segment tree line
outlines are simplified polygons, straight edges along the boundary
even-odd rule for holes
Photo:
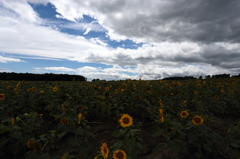
[[[240,74],[236,75],[230,76],[230,74],[218,74],[214,75],[210,76],[212,75],[207,75],[206,74],[205,79],[209,79],[224,78],[239,78],[240,76]],[[180,80],[195,79],[203,79],[202,75],[201,77],[200,75],[198,78],[191,76],[186,76],[182,77],[178,76],[172,76],[174,77],[169,77],[161,79],[162,80]]]
[[[0,80],[8,80],[25,81],[88,81],[86,80],[88,79],[83,76],[77,75],[59,74],[48,73],[42,74],[24,73],[17,73],[11,72],[13,73],[0,72]]]

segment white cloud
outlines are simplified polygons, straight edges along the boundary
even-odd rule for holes
[[[216,1],[196,1],[190,2],[186,0],[170,1],[162,0],[158,1],[152,0],[148,1],[144,0],[140,3],[136,0],[126,1],[119,0],[111,1],[104,0],[100,1],[96,0],[87,1],[63,0],[49,0],[55,6],[58,13],[57,18],[64,18],[75,22],[54,27],[54,21],[50,23],[52,27],[41,26],[49,21],[40,18],[27,2],[46,5],[48,0],[11,0],[11,2],[6,0],[1,0],[0,15],[0,51],[6,53],[13,53],[19,55],[26,55],[30,58],[45,58],[55,60],[59,60],[63,59],[71,61],[98,63],[114,66],[111,68],[99,68],[87,66],[79,69],[74,69],[63,67],[47,67],[43,70],[69,72],[70,71],[85,75],[92,78],[96,76],[106,79],[136,78],[151,79],[161,78],[172,75],[193,75],[202,74],[206,72],[214,74],[223,72],[229,72],[233,73],[239,71],[240,65],[240,46],[239,27],[240,21],[238,16],[240,13],[240,2],[236,0],[230,2],[222,1],[216,4]],[[114,49],[109,46],[106,41],[103,41],[98,38],[91,38],[88,40],[80,36],[69,35],[58,30],[64,28],[69,28],[84,31],[86,35],[91,31],[106,32],[110,39],[120,41],[120,40],[129,39],[139,43],[146,42],[143,46],[135,50],[120,48]],[[85,23],[78,23],[78,20],[82,18],[84,14],[93,17],[96,21],[89,24]],[[20,62],[22,60],[4,57],[0,59],[4,62]],[[128,74],[134,74],[132,77]],[[195,65],[188,65],[191,63]]]
[[[214,1],[198,1],[180,0],[176,1],[172,0],[167,1],[165,0],[134,0],[128,1],[116,0],[112,1],[104,0],[99,1],[99,0],[78,1],[72,0],[64,1],[66,0],[49,0],[57,8],[57,12],[67,19],[69,20],[76,21],[76,19],[82,18],[83,14],[91,16],[98,20],[98,22],[106,28],[111,39],[119,40],[132,39],[136,41],[149,42],[162,42],[166,41],[175,42],[188,41],[208,43],[213,42],[224,42],[228,41],[235,42],[240,42],[239,34],[240,34],[238,27],[240,23],[239,16],[240,12],[239,8],[240,4],[239,0],[225,1],[226,0]]]
[[[56,59],[65,59],[72,58],[76,56],[84,56],[85,52],[89,50],[90,48],[96,52],[108,51],[108,48],[103,47],[84,38],[79,36],[75,36],[62,33],[50,27],[46,27],[23,22],[23,21],[15,19],[10,16],[0,16],[0,27],[4,29],[4,31],[1,31],[0,42],[0,51],[6,53],[11,53],[23,55],[44,57]]]
[[[45,70],[58,71],[70,72],[74,71],[73,72],[76,70],[70,68],[62,67],[46,67],[44,68]],[[36,69],[36,68],[35,67],[35,69]],[[39,69],[39,68],[38,67],[38,69]]]
[[[14,58],[4,57],[0,55],[0,63],[4,63],[13,62],[25,62],[25,61],[18,59]]]
[[[24,20],[30,22],[39,23],[41,19],[39,18],[37,14],[27,2],[26,4],[26,0],[17,0],[19,1],[11,0],[12,1],[6,0],[2,0],[0,3],[2,6],[17,13],[23,21]]]

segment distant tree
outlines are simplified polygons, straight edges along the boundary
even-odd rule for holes
[[[209,75],[205,76],[205,79],[210,79],[211,77],[212,76]]]

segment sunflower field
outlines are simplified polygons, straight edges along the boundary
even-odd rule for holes
[[[179,81],[167,80],[148,81],[140,80],[85,82],[72,81],[68,82],[54,82],[8,81],[0,81],[0,159],[7,159],[161,159],[177,159],[186,158],[190,159],[201,158],[218,158],[240,159],[240,78],[227,78],[221,79],[183,80]]]

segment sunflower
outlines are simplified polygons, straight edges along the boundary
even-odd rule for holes
[[[12,87],[11,86],[7,86],[7,89],[12,89]]]
[[[125,115],[122,115],[121,119],[119,121],[122,127],[128,127],[132,125],[133,121],[132,117],[127,114],[123,114]]]
[[[223,93],[224,91],[224,89],[219,90]]]
[[[125,151],[121,150],[116,150],[118,151],[114,151],[113,155],[113,159],[127,159],[127,155],[126,155]]]
[[[6,99],[5,98],[5,94],[0,94],[0,100]]]
[[[163,123],[164,122],[163,111],[162,109],[159,109],[159,113],[160,121]]]
[[[33,86],[31,90],[33,91],[36,91],[36,88],[34,87]]]
[[[52,89],[54,92],[57,91],[57,87],[53,87],[53,89]]]
[[[115,93],[119,93],[119,90],[117,89],[115,89]]]
[[[15,123],[15,119],[13,118],[11,118],[11,125],[14,125]]]
[[[214,94],[214,99],[219,99],[219,96],[215,95]]]
[[[204,121],[204,118],[203,120],[201,116],[195,116],[192,120],[192,122],[196,125],[202,125]]]
[[[78,116],[78,123],[79,125],[82,118],[82,113],[79,113]]]
[[[107,159],[108,158],[109,150],[106,143],[102,143],[102,146],[100,146],[101,152],[104,158],[105,159]]]
[[[36,143],[32,142],[34,141],[29,140],[27,142],[27,147],[33,149],[34,151],[35,153],[37,149],[37,147]]]
[[[109,87],[106,87],[105,90],[108,91],[109,91]]]
[[[60,122],[64,125],[70,125],[70,124],[65,118],[61,118],[61,121]]]
[[[185,118],[190,114],[186,111],[182,111],[180,114],[181,119],[182,118]]]

